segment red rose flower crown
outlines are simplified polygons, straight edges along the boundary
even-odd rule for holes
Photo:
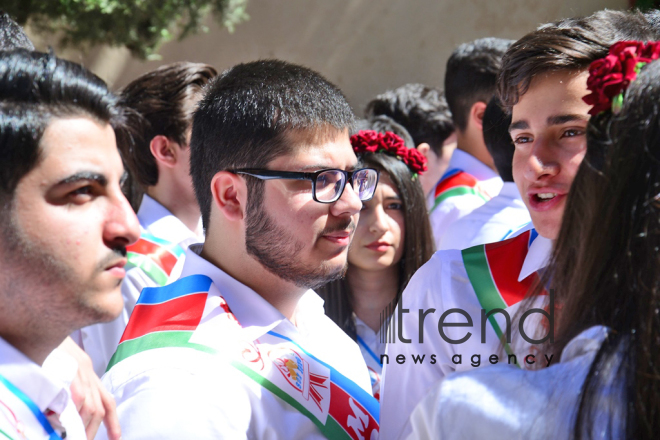
[[[422,174],[427,170],[427,159],[418,151],[414,148],[407,148],[403,139],[399,136],[391,132],[382,133],[372,130],[362,130],[350,138],[353,149],[356,154],[367,153],[384,153],[392,156],[404,162],[412,172],[414,178]]]
[[[615,115],[621,110],[624,92],[635,79],[643,66],[652,61],[660,58],[660,42],[621,41],[611,46],[608,55],[591,63],[589,70],[589,77],[587,81],[587,88],[592,92],[582,98],[586,103],[593,106],[588,114],[595,115],[610,109]]]

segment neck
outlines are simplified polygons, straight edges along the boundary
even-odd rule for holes
[[[478,133],[474,133],[475,130],[468,129],[463,132],[457,129],[457,149],[461,150],[469,154],[490,168],[497,172],[493,161],[483,141],[483,135],[480,130]]]
[[[262,297],[274,307],[295,325],[295,311],[299,301],[308,289],[283,280],[266,269],[258,262],[245,252],[245,245],[235,238],[240,238],[240,234],[225,233],[220,240],[215,240],[210,231],[206,237],[201,256],[222,270],[233,278],[250,288]],[[228,252],[232,249],[236,252]]]
[[[168,184],[164,179],[154,186],[148,187],[146,193],[163,206],[183,223],[187,227],[197,235],[201,235],[201,231],[199,231],[199,222],[201,215],[199,206],[196,200],[193,198],[182,197],[180,189]]]
[[[353,311],[366,325],[376,332],[379,330],[382,324],[382,318],[381,314],[388,304],[389,304],[396,298],[399,282],[399,269],[397,264],[380,271],[367,271],[351,265],[347,273],[347,280],[352,295]]]

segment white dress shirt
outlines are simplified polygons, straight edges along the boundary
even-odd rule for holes
[[[82,421],[71,398],[69,387],[77,371],[77,364],[74,359],[57,349],[50,355],[42,367],[32,361],[0,337],[0,376],[21,392],[17,394],[0,381],[0,433],[4,432],[11,439],[27,438],[31,440],[48,439],[49,435],[25,401],[18,397],[21,393],[34,404],[36,413],[44,414],[49,410],[57,414],[49,417],[48,425],[60,436],[65,431],[67,440],[86,440],[86,434]]]
[[[74,333],[72,337],[92,359],[94,370],[99,377],[103,375],[109,362],[117,347],[133,309],[141,292],[144,287],[154,287],[158,285],[140,267],[133,267],[127,271],[126,276],[121,286],[121,290],[124,301],[124,307],[119,317],[113,321],[86,327]],[[159,203],[152,198],[145,194],[137,214],[142,232],[178,245],[186,250],[190,244],[203,241],[203,236],[197,235]],[[181,257],[170,275],[170,279],[176,279],[183,264],[181,260],[186,257]],[[197,230],[202,231],[201,220]]]
[[[433,387],[412,413],[407,431],[412,431],[407,439],[464,439],[468,440],[477,439],[565,439],[572,438],[573,426],[582,386],[596,354],[607,333],[606,327],[595,326],[587,329],[570,341],[562,353],[561,362],[544,369],[533,371],[503,366],[497,366],[449,376]],[[625,417],[625,401],[620,398],[622,394],[610,393],[610,398],[598,403],[604,408],[597,412],[592,438],[620,438],[623,433],[619,422]],[[616,403],[609,408],[605,408],[607,400]],[[614,426],[610,427],[608,422],[613,422]]]
[[[224,358],[188,349],[167,347],[144,351],[120,361],[109,370],[103,378],[103,383],[115,398],[124,439],[291,439],[322,439],[322,434],[310,419],[244,374],[228,364]],[[324,314],[323,301],[313,290],[307,291],[299,301],[295,313],[296,326],[257,293],[198,255],[202,247],[194,244],[187,252],[181,277],[202,273],[211,278],[241,326],[240,331],[247,340],[254,341],[272,330],[291,339],[334,368],[371,395],[371,387],[368,372],[358,346]],[[222,338],[222,334],[196,334],[194,338],[198,340]],[[206,322],[217,319],[226,315],[215,315]],[[101,429],[97,438],[107,438]],[[216,328],[208,323],[206,328]]]
[[[450,225],[486,203],[485,199],[474,194],[457,195],[444,200],[439,205],[435,206],[435,189],[427,196],[427,207],[430,211],[430,221],[437,250],[443,250],[442,243]],[[453,153],[447,170],[458,169],[474,177],[478,182],[478,191],[490,199],[497,195],[502,187],[503,181],[496,172],[471,155],[461,150],[456,149]]]
[[[415,273],[402,295],[402,299],[394,314],[389,331],[394,333],[396,339],[394,343],[388,343],[381,385],[381,439],[405,438],[404,426],[414,408],[428,391],[430,386],[445,376],[455,371],[475,369],[472,360],[474,355],[480,356],[473,362],[481,367],[490,365],[489,359],[490,355],[498,355],[498,362],[509,362],[506,354],[502,353],[501,344],[490,322],[485,323],[486,342],[481,344],[481,316],[482,306],[469,279],[460,250],[437,251],[432,258]],[[530,246],[521,268],[512,268],[519,271],[518,281],[523,280],[545,266],[552,247],[552,241],[538,235]],[[473,327],[444,327],[446,336],[457,341],[471,333],[468,340],[459,344],[448,343],[439,334],[438,325],[441,315],[446,311],[457,308],[465,311],[473,320]],[[527,344],[514,344],[519,338],[513,338],[513,351],[520,356],[530,351]],[[466,323],[468,318],[452,312],[444,322]],[[511,318],[515,318],[519,303],[506,308]],[[505,328],[503,314],[494,314],[501,328]],[[421,329],[419,314],[433,309],[425,318]],[[411,343],[402,342],[398,337],[399,330],[404,338],[410,339]],[[400,307],[410,311],[399,316]],[[420,344],[420,330],[424,339]],[[405,361],[398,364],[398,356]],[[525,329],[531,321],[526,321]],[[543,353],[538,357],[543,360]]]
[[[527,224],[531,222],[531,218],[515,184],[511,182],[504,182],[499,194],[491,200],[448,226],[439,249],[463,249],[481,244],[497,242],[507,238]]]
[[[381,355],[385,354],[386,344],[381,338],[380,331],[376,332],[361,320],[357,315],[353,314],[358,341],[357,341],[363,357],[368,368],[371,381],[373,396],[380,400],[380,386],[382,374],[382,364],[380,363]]]

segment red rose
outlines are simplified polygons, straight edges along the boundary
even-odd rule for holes
[[[374,152],[378,149],[380,137],[380,133],[372,130],[363,130],[355,135],[351,136],[350,140],[354,150],[356,154],[367,152]]]
[[[404,160],[413,173],[416,173],[420,175],[427,170],[427,159],[417,150],[413,148],[407,150],[407,154]]]
[[[587,81],[587,87],[592,93],[582,98],[586,103],[593,106],[588,114],[594,115],[612,108],[612,99],[626,90],[631,81],[635,80],[637,76],[637,68],[640,63],[647,63],[660,57],[660,43],[652,42],[647,44],[636,41],[623,41],[615,44],[611,47],[609,53],[605,58],[594,61],[590,66],[589,71],[590,75]]]
[[[406,152],[407,148],[403,139],[399,136],[391,132],[386,132],[383,136],[381,140],[381,147],[394,156],[402,157]]]

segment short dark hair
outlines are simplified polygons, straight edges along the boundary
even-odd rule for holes
[[[502,62],[502,57],[514,40],[497,38],[483,38],[471,42],[462,44],[455,49],[447,61],[444,85],[447,102],[453,118],[454,124],[459,130],[464,131],[467,127],[469,112],[473,105],[478,102],[488,103],[496,91],[497,78]]]
[[[402,138],[407,148],[417,148],[411,136],[405,128],[389,117],[384,115],[379,115],[369,119],[361,120],[357,121],[355,132],[366,130],[372,130],[381,133],[391,132]]]
[[[498,92],[504,106],[510,109],[528,89],[532,79],[541,74],[562,71],[581,71],[587,69],[592,62],[607,55],[610,46],[620,40],[649,40],[654,38],[653,32],[641,13],[637,12],[632,13],[619,11],[603,10],[586,17],[571,18],[545,25],[526,35],[512,45],[503,58],[502,67],[498,81]]]
[[[23,30],[9,15],[2,11],[0,11],[0,50],[5,51],[19,49],[34,50],[34,46]]]
[[[256,168],[263,167],[277,157],[293,151],[292,139],[300,136],[315,142],[351,129],[354,122],[354,115],[342,92],[319,74],[305,67],[278,60],[262,60],[234,66],[212,81],[205,96],[200,102],[194,115],[191,145],[191,172],[195,193],[201,209],[204,228],[208,229],[211,206],[210,184],[213,177],[218,171],[247,167]],[[253,206],[261,202],[263,183],[246,177],[248,188],[247,215],[251,214]]]
[[[80,116],[88,117],[100,122],[108,123],[117,131],[119,143],[122,138],[117,129],[121,128],[123,123],[123,112],[117,104],[117,100],[102,80],[78,64],[57,58],[53,55],[19,49],[14,51],[0,52],[0,157],[0,204],[3,212],[7,207],[7,203],[11,201],[18,182],[37,165],[40,157],[39,143],[44,132],[53,118]]]
[[[137,78],[125,87],[120,94],[120,101],[122,105],[135,111],[131,118],[132,129],[135,135],[135,142],[130,151],[123,151],[128,167],[138,183],[143,186],[152,186],[158,183],[158,167],[150,149],[151,140],[156,136],[162,135],[183,147],[187,146],[186,135],[192,124],[192,117],[196,103],[202,96],[202,89],[217,73],[213,67],[200,63],[178,62],[162,66]]]
[[[512,168],[512,164],[515,147],[512,141],[509,131],[509,127],[511,123],[511,115],[503,110],[501,106],[501,102],[497,96],[494,96],[488,104],[483,116],[483,133],[484,141],[488,151],[493,158],[495,165],[502,180],[506,182],[513,182]]]
[[[365,117],[371,120],[374,116],[381,115],[388,116],[404,127],[412,137],[416,146],[427,142],[436,154],[440,155],[444,141],[454,132],[454,125],[447,101],[442,90],[437,88],[415,83],[410,83],[384,93],[377,96],[366,105]]]

